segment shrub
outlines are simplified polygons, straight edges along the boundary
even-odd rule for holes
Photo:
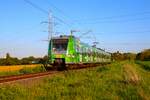
[[[47,70],[43,67],[45,66],[40,66],[33,68],[32,71],[35,72],[45,72]]]
[[[98,67],[97,72],[100,72],[108,70],[108,66],[103,66],[99,68]]]
[[[150,71],[150,61],[137,61],[135,62],[143,67],[141,68],[145,68],[143,69]]]
[[[22,74],[26,74],[33,73],[33,72],[32,68],[28,68],[26,67],[24,68],[19,70],[20,73]]]
[[[33,73],[42,72],[46,71],[44,67],[42,66],[37,66],[39,67],[32,68],[28,68],[26,67],[18,71],[22,74],[26,74]]]

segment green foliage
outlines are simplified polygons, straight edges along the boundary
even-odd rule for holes
[[[42,66],[37,66],[39,67],[32,68],[26,67],[18,71],[22,74],[27,74],[32,73],[43,72],[47,70]]]
[[[26,67],[24,68],[19,70],[20,73],[22,74],[26,74],[33,73],[33,69],[32,71],[33,68],[30,68]]]
[[[44,63],[40,61],[45,61],[45,57],[41,58],[36,58],[32,56],[27,57],[20,59],[12,57],[11,57],[9,53],[7,53],[6,56],[6,58],[0,58],[0,65],[5,65],[3,66],[8,65],[21,65],[34,64],[39,64],[39,63],[43,64]]]
[[[21,73],[18,71],[9,71],[5,72],[0,72],[0,76],[4,76],[15,75],[19,75]]]
[[[130,60],[135,60],[136,56],[136,54],[132,53],[121,53],[118,51],[114,53],[112,53],[112,59],[116,61]]]
[[[6,55],[6,59],[2,58],[0,60],[0,65],[17,65],[21,64],[18,58],[12,58],[8,52]]]
[[[34,72],[45,72],[46,70],[44,66],[39,66],[34,68],[31,70]]]
[[[147,49],[137,54],[131,53],[121,53],[118,51],[114,53],[112,53],[112,59],[116,61],[130,60],[136,60],[134,59],[144,61],[150,61],[150,49]]]
[[[125,85],[125,87],[122,87],[125,89],[121,89],[118,91],[118,95],[121,97],[123,98],[121,99],[128,100],[142,100],[142,98],[138,92],[138,89],[135,87],[131,85]]]
[[[0,65],[6,65],[6,60],[2,58],[0,58]]]
[[[0,100],[5,100],[5,98],[13,100],[13,99],[18,100],[22,99],[27,100],[25,99],[36,100],[148,100],[150,92],[150,88],[149,83],[150,85],[150,79],[149,81],[150,76],[147,71],[144,70],[140,67],[131,62],[125,61],[127,62],[113,63],[109,66],[103,67],[94,68],[79,70],[65,71],[52,77],[49,77],[45,78],[39,82],[28,84],[31,85],[32,86],[17,86],[13,84],[9,86],[0,86],[0,97],[4,97]],[[142,79],[139,84],[135,85],[130,83],[124,83],[124,73],[122,65],[129,63],[133,68],[137,70],[136,72]],[[6,97],[8,96],[9,98]]]
[[[146,70],[150,71],[150,61],[135,61],[136,63],[142,66],[142,68],[144,68]]]
[[[139,60],[146,61],[150,61],[150,49],[147,49],[137,54],[136,59]]]
[[[103,67],[99,67],[97,71],[98,72],[107,71],[108,69],[109,71],[108,66],[101,66]]]
[[[20,97],[24,98],[25,95],[26,97],[25,93],[26,93],[25,89],[24,89],[20,86],[18,85],[14,85],[16,86],[8,86],[0,87],[0,100],[20,100],[20,99],[22,100],[24,99],[21,99],[22,98]]]
[[[44,67],[47,67],[48,60],[49,60],[48,56],[44,56],[43,58],[39,60],[39,63],[43,64]]]

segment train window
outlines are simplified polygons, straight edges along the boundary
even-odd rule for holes
[[[79,47],[79,52],[82,53],[82,48],[80,44]]]
[[[80,48],[78,43],[76,46],[76,51],[79,52],[80,52]]]
[[[65,53],[66,52],[68,43],[68,39],[54,39],[52,43],[53,44],[52,48],[53,46],[53,52],[58,53]]]

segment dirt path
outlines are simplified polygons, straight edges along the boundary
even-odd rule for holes
[[[136,70],[133,65],[129,64],[124,64],[123,67],[123,71],[124,81],[128,83],[134,84],[138,84],[140,80],[140,78],[136,71]]]

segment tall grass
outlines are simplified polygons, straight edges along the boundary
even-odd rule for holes
[[[22,85],[23,84],[18,85],[0,86],[0,99],[2,100],[6,100],[5,98],[13,100],[42,100],[140,100],[149,98],[148,95],[150,92],[148,83],[150,82],[149,77],[150,79],[150,76],[145,76],[146,72],[141,68],[131,62],[123,62],[119,63],[113,63],[110,65],[103,67],[101,67],[86,69],[75,71],[76,70],[69,71],[65,71],[52,77],[48,77],[35,84],[33,81],[34,85],[30,86],[26,86]],[[124,82],[124,75],[127,75],[124,71],[123,66],[125,65],[128,64],[135,69],[135,73],[144,78],[143,80],[148,80],[146,81],[140,81],[139,84],[135,84],[129,83]],[[146,89],[147,86],[147,91]],[[8,96],[9,98],[6,97]]]
[[[3,76],[14,75],[27,74],[32,73],[43,72],[47,70],[42,66],[38,66],[36,67],[25,67],[19,70],[15,71],[10,71],[0,72],[0,76]]]
[[[146,70],[150,71],[150,61],[135,61],[136,63],[140,65]]]
[[[26,74],[31,73],[43,72],[47,70],[42,66],[38,66],[34,68],[32,68],[26,67],[18,71],[22,74]]]

